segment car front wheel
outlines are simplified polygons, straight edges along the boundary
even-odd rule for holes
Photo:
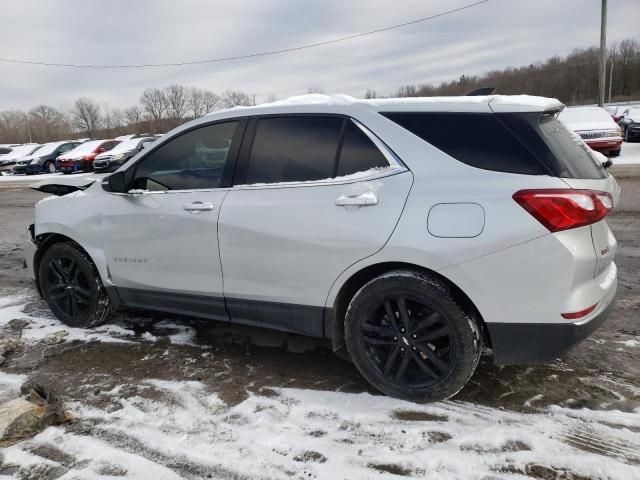
[[[44,170],[49,173],[55,173],[56,171],[56,167],[54,162],[47,162],[44,167]]]
[[[53,245],[44,254],[39,265],[39,283],[43,296],[54,314],[61,322],[73,327],[90,328],[104,323],[112,311],[110,299],[103,285],[97,269],[88,254],[73,242],[61,242]]]
[[[387,395],[419,402],[426,402],[444,400],[456,394],[466,383],[474,372],[479,360],[482,344],[482,333],[475,316],[462,306],[454,296],[450,288],[441,280],[422,273],[407,271],[395,271],[380,276],[367,283],[355,294],[348,308],[345,320],[345,340],[352,359],[361,374],[377,389]]]

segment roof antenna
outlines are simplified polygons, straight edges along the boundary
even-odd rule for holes
[[[463,95],[466,96],[480,96],[491,95],[495,92],[496,88],[494,87],[481,87],[470,91]]]

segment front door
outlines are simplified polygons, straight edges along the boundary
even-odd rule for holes
[[[218,247],[218,231],[217,224],[221,206],[228,190],[224,185],[224,178],[238,153],[234,143],[241,138],[242,123],[236,120],[196,128],[169,140],[153,150],[136,164],[133,183],[129,195],[113,194],[102,218],[102,229],[110,277],[125,302],[133,306],[151,306],[164,310],[217,318],[227,318],[223,297],[222,276]]]
[[[369,131],[351,119],[323,116],[285,116],[254,118],[248,129],[238,165],[237,180],[225,199],[219,222],[220,253],[225,280],[225,295],[232,321],[272,327],[317,336],[323,336],[323,312],[328,293],[333,283],[347,267],[381,249],[391,234],[400,215],[412,182],[412,173],[396,162],[391,154]]]

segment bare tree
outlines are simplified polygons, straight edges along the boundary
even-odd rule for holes
[[[163,125],[163,119],[165,118],[166,104],[165,94],[162,90],[155,88],[149,88],[144,91],[140,98],[140,102],[145,112],[149,117],[152,123],[152,127],[156,133],[162,131]]]
[[[143,119],[143,111],[139,106],[135,105],[124,110],[123,112],[125,124],[130,131],[134,130],[138,130],[141,123]],[[135,133],[140,133],[139,131]]]
[[[100,108],[98,104],[92,100],[86,97],[81,97],[75,101],[74,105],[71,110],[72,125],[78,130],[84,132],[88,137],[93,137],[96,131],[100,127],[101,117]]]
[[[268,103],[270,103],[274,102],[278,100],[277,96],[274,94],[269,94],[267,100]]]
[[[250,97],[245,92],[228,89],[222,94],[221,101],[225,108],[231,108],[237,106],[247,106],[252,105],[252,101]]]
[[[104,111],[103,120],[104,128],[112,133],[118,133],[112,131],[117,130],[121,130],[124,126],[124,114],[122,110],[116,107],[111,108],[107,105],[105,105],[103,111]]]
[[[35,107],[29,111],[28,116],[33,139],[35,141],[44,143],[58,139],[68,134],[70,130],[69,126],[66,121],[64,115],[56,109],[50,106],[42,104]]]
[[[212,91],[208,90],[203,90],[203,102],[205,113],[208,113],[220,108],[222,105],[222,101],[221,97]]]
[[[377,97],[377,94],[375,90],[368,88],[365,94],[365,98],[368,99],[373,99]]]
[[[184,86],[177,84],[173,84],[164,88],[165,106],[166,111],[169,118],[178,123],[184,118],[188,110],[188,96],[187,91]]]
[[[310,94],[323,94],[325,93],[324,89],[318,86],[310,86],[309,88],[308,86],[307,93]]]
[[[25,112],[18,110],[9,110],[0,112],[0,143],[23,143],[28,141],[27,118]]]

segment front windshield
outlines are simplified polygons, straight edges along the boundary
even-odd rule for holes
[[[142,139],[132,139],[126,140],[115,146],[109,153],[111,154],[115,154],[132,150],[136,148],[141,140]]]
[[[636,118],[640,117],[640,107],[635,107],[637,108],[631,108],[628,113],[627,116],[634,117]]]
[[[11,152],[5,155],[8,157],[17,158],[29,155],[38,148],[41,146],[39,145],[21,145],[23,146],[13,147]]]
[[[51,142],[53,143],[48,143],[43,145],[34,153],[38,155],[38,156],[42,156],[47,155],[54,152],[61,144],[60,142]]]

